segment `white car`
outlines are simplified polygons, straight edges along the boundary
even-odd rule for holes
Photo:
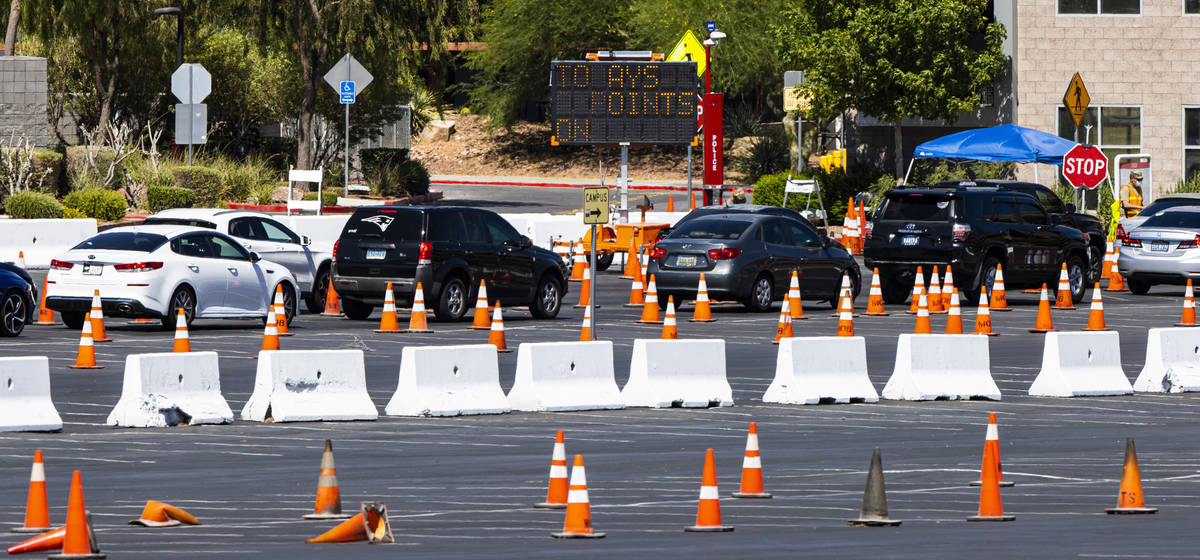
[[[331,251],[312,250],[308,236],[299,235],[267,214],[253,211],[193,208],[180,208],[161,211],[145,219],[144,225],[159,224],[186,225],[213,229],[236,238],[247,250],[257,253],[264,259],[278,263],[288,268],[295,277],[309,313],[319,313],[323,311],[330,278]]]
[[[178,308],[183,308],[189,323],[195,318],[252,318],[265,319],[277,286],[282,286],[285,310],[289,323],[294,315],[299,292],[295,278],[287,268],[247,250],[231,237],[206,228],[174,225],[141,225],[117,228],[94,235],[53,260],[46,279],[46,306],[61,313],[64,324],[71,328],[80,328],[90,308],[94,290],[100,289],[102,308],[106,317],[159,318],[165,328],[174,328]]]

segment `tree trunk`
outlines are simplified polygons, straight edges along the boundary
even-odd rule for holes
[[[898,184],[902,184],[904,180],[905,164],[904,151],[902,139],[902,129],[901,120],[899,117],[894,123],[895,164],[895,173]]]
[[[5,54],[9,56],[15,56],[15,42],[20,13],[20,6],[21,0],[11,0],[10,5],[10,11],[4,45]]]

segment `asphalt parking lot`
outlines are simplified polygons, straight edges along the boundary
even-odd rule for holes
[[[30,327],[20,338],[0,340],[0,356],[49,355],[54,400],[66,424],[61,434],[0,433],[0,524],[21,524],[33,450],[44,449],[53,524],[63,523],[70,472],[79,468],[101,546],[110,558],[193,557],[322,558],[331,556],[451,558],[666,557],[1025,557],[1179,558],[1200,556],[1194,516],[1200,507],[1200,451],[1193,436],[1200,428],[1196,394],[1057,399],[1024,396],[1040,365],[1042,337],[1031,333],[1037,296],[1010,292],[1011,313],[993,313],[992,371],[1003,401],[949,401],[800,406],[763,404],[760,397],[774,375],[776,314],[748,314],[738,306],[717,305],[714,324],[688,323],[689,310],[681,311],[680,338],[725,338],[728,372],[736,406],[717,409],[645,409],[436,418],[382,418],[375,422],[265,424],[237,421],[233,425],[117,430],[102,424],[120,395],[125,355],[170,350],[172,333],[119,320],[107,323],[111,342],[95,346],[101,370],[71,370],[79,334],[62,327]],[[281,343],[283,349],[361,348],[366,354],[368,389],[381,411],[395,389],[401,351],[404,346],[485,343],[488,333],[435,322],[433,334],[375,334],[377,324],[302,314]],[[312,507],[324,439],[333,439],[343,507],[367,500],[387,503],[395,545],[310,545],[303,542],[337,523],[300,520]],[[585,455],[595,529],[609,534],[602,540],[560,541],[548,536],[562,527],[563,511],[532,509],[544,497],[551,447],[557,429],[565,430],[567,453]],[[224,396],[237,414],[251,392],[262,328],[258,322],[197,321],[190,333],[193,350],[219,351]],[[1159,286],[1148,296],[1104,293],[1108,326],[1120,330],[1123,367],[1131,381],[1142,367],[1147,329],[1177,322],[1183,289]],[[596,325],[600,338],[614,341],[618,384],[625,383],[634,338],[657,338],[662,327],[635,324],[640,310],[624,307],[630,286],[614,270],[599,276]],[[1004,524],[967,524],[978,507],[979,490],[966,485],[978,475],[987,412],[998,413],[1004,477],[1017,485],[1003,490],[1004,507],[1017,521]],[[911,331],[914,317],[894,308],[888,317],[857,317],[856,333],[866,337],[871,380],[880,391],[892,371],[897,335]],[[891,517],[904,521],[899,528],[849,528],[844,521],[857,517],[871,449],[881,446]],[[525,311],[505,309],[507,344],[577,339],[582,311],[567,305],[555,321],[535,321]],[[683,533],[694,522],[704,449],[715,448],[724,522],[737,530],[722,534]],[[1146,505],[1161,508],[1155,516],[1107,516],[1103,510],[1116,504],[1126,436],[1136,438]],[[757,421],[769,500],[734,500],[749,421]],[[196,514],[204,526],[157,529],[128,526],[148,499],[166,501]],[[805,301],[808,320],[795,323],[796,336],[833,335],[837,324],[827,305]],[[1078,330],[1087,323],[1087,306],[1053,315],[1059,330]],[[511,388],[517,353],[500,355],[501,385]],[[932,319],[935,333],[943,327],[945,315]],[[968,330],[974,315],[973,307],[963,311]],[[855,307],[866,308],[865,289]],[[566,303],[578,300],[577,283]],[[6,547],[24,538],[10,534]]]

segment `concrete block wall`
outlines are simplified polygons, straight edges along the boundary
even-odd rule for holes
[[[18,137],[25,138],[38,147],[50,147],[57,143],[48,124],[47,117],[47,78],[46,59],[37,57],[15,56],[1,56],[0,61],[0,141],[7,142],[15,131]]]

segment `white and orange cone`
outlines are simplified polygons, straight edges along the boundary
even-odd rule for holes
[[[790,281],[787,299],[792,321],[808,319],[803,313],[802,295],[799,285],[798,272],[793,270]]]
[[[1105,331],[1109,330],[1106,326],[1105,322],[1101,292],[1100,284],[1097,280],[1094,285],[1089,316],[1088,324],[1084,331]]]
[[[112,339],[107,338],[106,334],[100,292],[97,288],[93,296],[89,318],[91,325],[93,342],[111,342]]]
[[[190,340],[185,312],[183,308],[178,308],[173,348],[172,352],[181,353],[186,353],[191,352]]]
[[[764,499],[773,497],[770,493],[765,492],[763,478],[756,422],[750,422],[745,449],[740,487],[738,492],[734,492],[732,496],[736,498],[750,498]]]
[[[690,532],[726,532],[733,531],[734,527],[722,525],[719,500],[719,493],[715,468],[715,463],[713,449],[709,447],[706,451],[699,498],[696,522],[693,526],[687,527],[683,530]]]
[[[560,430],[556,432],[555,442],[553,448],[546,501],[534,504],[534,508],[555,509],[563,509],[567,507],[569,490],[568,473],[565,456],[564,432]]]
[[[956,287],[954,281],[951,265],[946,265],[945,274],[943,277],[941,298],[943,307],[949,310],[950,300]]]
[[[1012,487],[1016,483],[1003,481],[1001,457],[998,438],[998,427],[995,413],[989,413],[989,417],[985,439],[985,449],[983,457],[985,461],[991,458],[994,462],[997,482],[999,487]],[[982,486],[982,480],[975,480],[968,485],[973,486]],[[985,469],[981,467],[981,473]]]
[[[97,365],[92,335],[92,321],[84,321],[82,326],[77,358],[75,364],[67,367],[74,369],[102,369],[104,366]]]
[[[35,451],[31,471],[24,522],[23,526],[11,529],[15,533],[41,533],[51,530],[42,450],[39,449]]]
[[[501,302],[497,300],[494,310],[491,327],[489,334],[488,344],[496,346],[498,352],[505,353],[513,351],[507,348],[506,343],[505,330],[501,310]]]
[[[40,298],[38,318],[34,325],[45,326],[57,325],[58,323],[54,319],[54,311],[50,309],[46,306],[47,288],[47,283],[45,278],[43,278],[42,288]]]
[[[576,454],[569,482],[568,501],[566,509],[566,515],[562,532],[551,534],[556,538],[603,538],[605,533],[593,531],[590,510],[590,504],[582,455]]]
[[[1043,333],[1055,331],[1053,324],[1047,288],[1045,284],[1042,284],[1039,305],[1034,328],[1028,330],[1029,332],[1036,333]]]
[[[988,299],[988,295],[985,287],[981,287],[979,304],[975,320],[975,325],[973,334],[992,336],[996,336],[999,334],[993,332]]]
[[[990,298],[989,307],[990,311],[1010,311],[1013,309],[1008,307],[1004,282],[1002,265],[997,264],[996,271],[994,279]]]
[[[945,313],[946,309],[942,303],[941,294],[942,290],[939,278],[938,267],[934,265],[926,298],[929,314],[938,314]]]
[[[928,299],[926,294],[922,293],[919,297],[919,304],[913,334],[931,334],[932,332],[928,308]]]
[[[485,330],[490,329],[490,316],[488,302],[488,298],[485,280],[481,279],[478,291],[476,305],[474,311],[473,324],[467,328],[478,330]]]
[[[873,269],[867,308],[865,315],[870,316],[887,316],[890,314],[885,311],[878,269],[877,267]]]
[[[1074,306],[1066,263],[1062,263],[1056,296],[1056,300],[1054,308],[1060,310],[1071,310],[1078,309]]]
[[[963,334],[963,328],[960,305],[957,288],[953,286],[949,304],[947,321],[944,334]]]
[[[316,498],[313,513],[301,516],[303,519],[318,520],[348,518],[352,516],[343,513],[340,500],[340,491],[335,466],[331,440],[326,439],[324,449],[322,453]]]
[[[840,299],[839,308],[839,320],[837,326],[836,336],[845,337],[854,337],[853,311],[851,302],[849,297],[849,293],[843,293]]]
[[[849,299],[851,311],[853,314],[854,304],[852,294],[852,285],[848,273],[843,273],[841,284],[839,288],[839,301],[842,296],[847,296]],[[840,317],[840,311],[836,310],[829,315],[832,317]]]
[[[660,324],[658,300],[654,275],[650,275],[646,291],[641,318],[635,322],[647,324]]]
[[[636,277],[640,271],[640,263],[637,257],[638,253],[637,246],[637,241],[635,236],[630,236],[630,243],[624,258],[624,266],[621,278],[626,279],[632,279]]]
[[[268,313],[265,324],[263,340],[261,347],[261,351],[271,351],[280,349],[280,343],[277,330],[277,324],[275,316],[274,306],[269,306]],[[258,355],[252,358],[257,359]]]
[[[588,268],[587,260],[584,254],[584,246],[581,239],[576,243],[573,258],[572,269],[569,281],[583,281],[583,271]]]
[[[918,266],[914,279],[914,283],[911,298],[910,307],[907,313],[914,315],[918,313],[921,294],[925,293],[925,288],[923,271],[921,266]]]
[[[294,336],[288,330],[288,325],[285,305],[284,307],[282,285],[277,285],[275,293],[273,306],[275,311],[276,324],[278,336]]]
[[[592,321],[592,307],[588,306],[585,310],[579,341],[590,341],[594,340],[593,336]]]
[[[342,315],[338,294],[333,284],[331,276],[328,283],[322,316],[335,317]]]
[[[409,327],[403,332],[410,333],[430,333],[435,332],[428,328],[427,317],[427,312],[424,304],[423,283],[418,281],[415,291],[413,304],[411,309]]]
[[[688,321],[692,322],[712,322],[717,321],[712,316],[706,281],[704,273],[701,273],[698,284],[697,296],[694,303],[693,318]]]
[[[24,270],[27,268],[24,256],[23,251],[19,251],[16,263],[15,265]]]
[[[1101,275],[1101,279],[1109,279],[1112,273],[1115,268],[1116,262],[1114,250],[1114,242],[1110,240],[1106,242],[1106,250],[1103,261]]]
[[[1109,291],[1126,291],[1126,286],[1123,277],[1120,273],[1118,265],[1119,264],[1120,248],[1119,246],[1114,246],[1114,256],[1113,261],[1114,265],[1111,271],[1106,289]]]
[[[1180,323],[1178,323],[1174,326],[1187,327],[1193,327],[1197,326],[1194,296],[1192,280],[1189,278],[1187,281],[1183,306]]]
[[[574,306],[577,308],[585,308],[589,306],[590,302],[590,286],[592,281],[590,267],[584,270],[582,282],[580,289],[580,293],[579,302]]]
[[[385,292],[385,296],[380,325],[374,332],[379,333],[398,333],[403,332],[399,326],[392,283],[388,282]]]
[[[631,283],[631,289],[629,301],[625,306],[628,307],[641,307],[645,304],[644,296],[645,288],[641,277],[634,277]]]
[[[781,339],[794,337],[794,333],[789,301],[786,297],[782,303],[777,328],[777,332],[773,344],[779,344]]]
[[[678,336],[676,316],[675,308],[673,300],[673,296],[669,296],[663,323],[663,327],[661,339],[668,340],[677,340]]]

